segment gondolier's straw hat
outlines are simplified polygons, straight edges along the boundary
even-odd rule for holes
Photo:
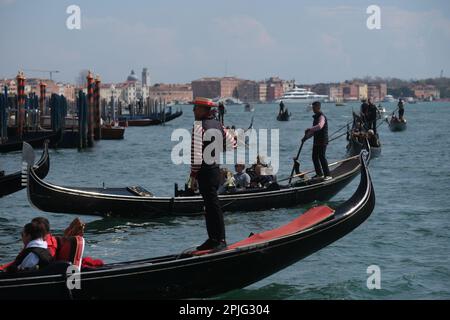
[[[211,99],[199,97],[194,99],[193,104],[196,106],[203,106],[212,108],[213,107],[217,107],[217,104]]]

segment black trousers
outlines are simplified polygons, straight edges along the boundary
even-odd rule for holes
[[[399,118],[403,118],[404,114],[404,109],[399,109],[398,114],[399,112]]]
[[[324,176],[329,176],[330,174],[328,164],[326,157],[326,151],[327,145],[314,145],[313,147],[312,158],[314,165],[316,173],[319,176],[326,175]]]
[[[225,240],[225,230],[223,214],[218,198],[217,191],[220,184],[220,171],[218,167],[214,168],[202,168],[198,174],[198,180],[199,190],[203,198],[206,212],[205,217],[207,230],[209,238],[220,241],[221,240]]]

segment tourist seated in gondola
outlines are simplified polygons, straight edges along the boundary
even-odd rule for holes
[[[24,248],[16,258],[13,263],[9,265],[6,269],[7,272],[13,272],[35,270],[44,268],[50,264],[53,260],[53,258],[49,252],[47,242],[44,240],[47,235],[45,227],[42,223],[35,221],[26,224],[23,229],[21,235],[24,246]]]
[[[44,235],[42,239],[47,245],[47,249],[52,259],[57,258],[57,253],[61,251],[62,241],[57,238],[51,234],[50,224],[47,218],[41,217],[36,217],[31,220],[31,224],[36,224],[40,230],[42,230]],[[83,237],[85,225],[79,218],[75,218],[70,224],[64,231],[63,239],[68,239],[72,237]],[[15,260],[11,262],[4,265],[0,265],[0,271],[17,271],[16,267],[14,266],[18,266],[17,259],[23,255],[26,248],[26,246]],[[86,265],[91,266],[99,266],[104,263],[100,260],[96,260],[89,257],[86,261]]]
[[[364,127],[363,123],[358,121],[359,122],[356,122],[354,127],[352,131],[352,137],[356,138],[358,142],[363,143],[366,138],[367,134],[367,132],[365,128]]]
[[[218,194],[222,194],[227,192],[232,191],[236,189],[234,178],[232,172],[226,168],[220,168],[220,184],[218,190]]]
[[[234,179],[235,187],[239,189],[247,188],[250,187],[251,180],[250,175],[245,172],[245,165],[243,164],[236,164],[235,167],[236,172],[234,175]]]
[[[260,164],[258,164],[257,166],[256,164],[254,171],[255,175],[251,180],[250,186],[253,188],[261,188],[266,187],[271,183],[276,181],[276,177],[273,175],[269,175],[265,174],[265,172],[267,168]]]
[[[371,129],[366,132],[362,131],[356,131],[352,132],[352,135],[357,138],[358,142],[363,143],[364,143],[364,140],[367,139],[371,147],[380,147],[379,138],[378,140],[378,135],[376,135],[372,129]]]
[[[367,139],[371,147],[380,147],[379,138],[378,140],[378,136],[371,128],[367,133]]]

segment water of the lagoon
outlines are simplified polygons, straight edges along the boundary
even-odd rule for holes
[[[246,288],[223,295],[218,298],[256,299],[450,299],[450,141],[449,137],[450,103],[420,103],[415,105],[406,105],[407,131],[393,133],[383,124],[379,130],[383,148],[381,157],[371,162],[370,168],[377,198],[374,213],[364,224],[342,239],[290,267]],[[51,168],[47,180],[56,184],[80,186],[114,186],[141,185],[157,195],[173,195],[173,182],[185,183],[188,173],[188,165],[176,166],[170,162],[170,152],[175,143],[171,141],[171,132],[177,128],[191,128],[193,119],[190,105],[185,107],[183,116],[163,126],[127,128],[124,141],[100,141],[94,149],[82,152],[75,150],[51,150]],[[206,237],[203,217],[184,217],[134,220],[83,216],[88,223],[85,237],[87,241],[85,255],[113,262],[144,258],[180,252],[204,241]],[[244,112],[244,106],[229,106],[225,122],[247,128],[253,115],[255,128],[280,128],[280,177],[287,176],[291,168],[291,159],[298,149],[298,141],[306,127],[312,123],[311,112],[302,105],[287,105],[293,116],[290,122],[276,122],[277,105],[256,105],[254,113]],[[20,232],[23,225],[35,216],[45,216],[50,220],[54,233],[60,233],[75,216],[40,212],[30,206],[24,190],[0,199],[0,262],[6,262],[14,258],[21,247]],[[226,214],[225,219],[228,239],[230,243],[246,237],[250,233],[277,227],[296,217],[313,204],[295,208]],[[323,109],[328,116],[331,132],[350,120],[352,108],[358,110],[358,104],[337,107],[333,104],[324,104]],[[381,269],[381,290],[369,290],[366,285],[369,265],[378,265]],[[0,167],[7,172],[20,170],[20,153],[0,155]],[[342,159],[345,153],[345,137],[329,145],[328,160]],[[352,183],[331,200],[330,205],[337,205],[354,193],[359,178]],[[311,141],[301,154],[303,168],[310,167]],[[391,112],[396,106],[392,104],[384,104]]]

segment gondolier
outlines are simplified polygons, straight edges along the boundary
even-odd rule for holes
[[[316,173],[316,176],[312,178],[319,178],[323,177],[325,181],[331,180],[332,178],[330,175],[328,164],[326,157],[326,150],[328,143],[328,124],[326,116],[321,112],[321,104],[318,100],[312,104],[314,115],[313,127],[310,128],[305,131],[305,137],[303,138],[303,142],[313,136],[314,138],[312,157]]]
[[[375,104],[369,98],[369,104],[367,114],[367,124],[368,122],[367,129],[369,130],[373,130],[373,131],[376,136],[377,132],[377,122],[378,110]]]
[[[220,122],[215,119],[211,111],[211,107],[216,107],[216,105],[212,100],[204,98],[198,98],[194,100],[194,110],[195,122],[193,130],[191,146],[191,160],[190,187],[193,189],[197,181],[199,189],[204,201],[206,225],[209,238],[196,250],[220,250],[226,248],[225,231],[222,208],[221,208],[217,193],[220,182],[220,172],[218,163],[215,160],[217,155],[213,151],[211,155],[204,154],[205,150],[214,140],[209,141],[203,140],[203,134],[209,130],[217,130],[222,133],[222,146],[215,146],[214,151],[227,146],[234,146],[235,142],[234,138],[223,126]],[[208,155],[215,159],[207,159]]]
[[[360,116],[364,123],[366,121],[367,113],[368,115],[369,103],[368,104],[367,99],[362,99],[361,101],[362,103],[360,109]]]
[[[224,117],[225,111],[225,107],[223,102],[219,102],[218,111],[219,116],[219,120],[223,126],[224,123]]]
[[[398,110],[399,120],[402,121],[403,121],[404,117],[404,104],[402,99],[399,99],[398,106]]]

